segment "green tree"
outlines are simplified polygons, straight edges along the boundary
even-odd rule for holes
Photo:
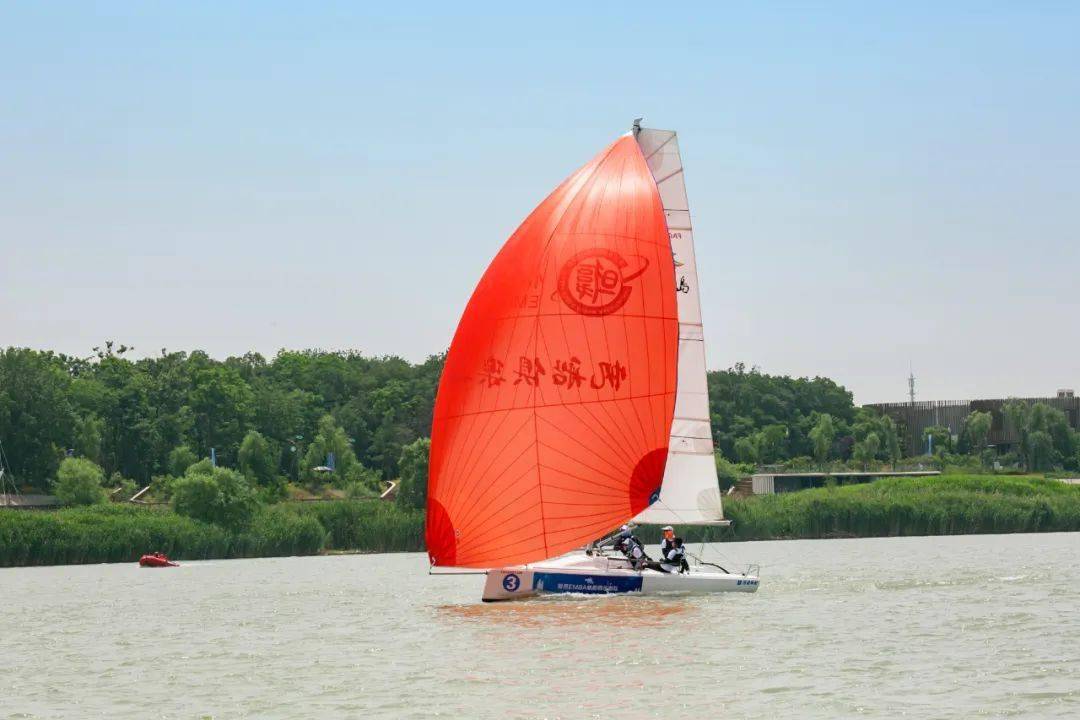
[[[862,465],[864,470],[868,468],[870,463],[875,459],[880,448],[880,440],[876,433],[870,433],[865,438],[854,445],[853,452],[854,459]]]
[[[382,476],[380,471],[366,467],[358,460],[343,477],[343,483],[350,492],[352,497],[367,497],[378,496],[383,491],[380,484]]]
[[[827,413],[821,413],[817,422],[809,434],[812,443],[815,460],[820,464],[824,463],[827,459],[836,435],[835,425],[832,416]]]
[[[948,427],[941,426],[932,426],[924,429],[923,437],[924,447],[932,448],[933,454],[937,455],[943,453],[951,451],[952,447],[952,434]]]
[[[1050,435],[1056,456],[1053,462],[1058,463],[1062,458],[1069,457],[1076,451],[1074,434],[1069,425],[1068,419],[1063,411],[1043,403],[1037,403],[1032,406],[1029,418],[1029,431],[1044,431]]]
[[[398,464],[400,470],[399,487],[397,493],[396,502],[401,505],[414,508],[424,508],[426,504],[430,448],[430,438],[420,438],[403,447]]]
[[[1027,404],[1017,400],[1013,400],[1004,404],[1002,411],[1007,423],[1016,433],[1019,439],[1018,448],[1023,463],[1027,468],[1030,448],[1028,440],[1029,430],[1028,426],[1029,408]]]
[[[753,473],[753,466],[738,465],[727,460],[718,450],[715,454],[715,462],[717,470],[718,479],[721,490],[725,491],[736,484],[740,478]]]
[[[349,440],[343,428],[337,426],[332,416],[327,415],[320,419],[317,432],[306,452],[303,465],[305,480],[318,480],[314,468],[325,465],[330,453],[334,454],[335,472],[337,479],[348,479],[358,461],[357,461]]]
[[[105,424],[103,420],[93,415],[89,415],[85,417],[76,417],[74,431],[74,449],[77,455],[100,465],[102,461],[102,439],[105,428]]]
[[[370,453],[373,464],[389,477],[397,471],[397,463],[403,447],[415,439],[416,433],[413,424],[414,416],[420,411],[420,404],[413,387],[407,382],[400,380],[393,380],[370,394],[373,433],[371,437]]]
[[[20,348],[9,348],[0,353],[0,434],[10,471],[20,482],[44,489],[50,478],[54,477],[64,450],[72,438],[75,417],[69,398],[71,382],[62,357]]]
[[[1052,469],[1057,458],[1057,454],[1054,447],[1053,438],[1049,432],[1042,430],[1036,430],[1028,434],[1028,444],[1029,450],[1028,454],[1027,465],[1030,470],[1043,471]]]
[[[278,454],[262,434],[254,430],[250,430],[245,436],[240,446],[238,456],[240,470],[251,483],[260,486],[267,487],[275,483],[278,475]]]
[[[198,463],[190,468],[185,476],[175,481],[172,488],[172,500],[174,511],[183,515],[233,529],[247,527],[258,506],[255,493],[243,475],[231,469],[218,467],[209,472],[203,472]]]
[[[734,444],[734,452],[739,463],[755,464],[758,459],[757,448],[753,440],[749,437],[739,437]]]
[[[98,465],[87,459],[70,457],[60,463],[54,488],[54,494],[64,505],[89,505],[107,502],[107,494],[103,487],[104,473]]]
[[[132,480],[124,477],[118,472],[114,472],[110,477],[107,484],[108,488],[108,494],[114,501],[121,502],[128,500],[134,495],[137,489],[136,483]]]
[[[181,445],[172,449],[168,456],[168,471],[175,477],[181,477],[187,472],[188,468],[197,462],[198,458],[194,451],[186,445]]]
[[[207,364],[206,366],[195,370],[193,374],[189,403],[194,415],[194,430],[197,440],[196,447],[215,448],[220,456],[228,463],[235,459],[240,444],[249,424],[252,410],[253,393],[236,369],[220,365]],[[199,362],[209,362],[200,358]]]
[[[1019,435],[1018,447],[1024,466],[1030,470],[1048,470],[1073,457],[1080,447],[1076,433],[1070,428],[1067,418],[1063,412],[1044,403],[1036,403],[1029,405],[1021,401],[1011,401],[1003,406],[1003,412],[1009,424]]]
[[[882,447],[888,461],[894,466],[900,459],[902,454],[898,431],[894,420],[890,417],[886,416],[882,416],[879,421],[878,430],[878,434],[883,438]]]
[[[208,456],[200,459],[188,467],[183,476],[197,474],[212,475],[216,467],[213,462]]]
[[[964,426],[964,436],[970,452],[974,454],[979,454],[986,448],[992,426],[992,415],[988,412],[974,411],[966,418]]]
[[[887,460],[895,464],[902,455],[902,451],[895,422],[889,417],[868,408],[860,408],[856,413],[856,419],[852,426],[852,436],[856,442],[862,441],[872,433],[878,437],[878,448],[875,459]]]
[[[844,434],[856,415],[851,393],[830,380],[823,378],[796,378],[767,375],[739,363],[729,370],[708,373],[709,404],[714,436],[719,450],[727,457],[739,457],[734,445],[739,438],[752,437],[769,425],[783,425],[787,430],[787,437],[780,450],[779,460],[812,454],[813,448],[809,434],[819,414],[829,414],[834,420],[838,434]]]
[[[773,424],[765,427],[754,435],[754,443],[757,450],[757,456],[760,462],[766,464],[775,462],[789,456],[786,452],[786,443],[788,436],[788,427],[778,424]]]

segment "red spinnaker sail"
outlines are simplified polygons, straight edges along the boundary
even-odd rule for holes
[[[657,188],[635,139],[628,135],[615,142],[560,185],[520,226],[493,260],[470,299],[449,350],[435,405],[430,465],[426,540],[431,563],[439,566],[492,567],[544,560],[585,544],[633,517],[656,498],[664,473],[676,389],[678,322],[673,261],[665,218]]]

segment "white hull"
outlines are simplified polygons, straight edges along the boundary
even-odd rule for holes
[[[614,594],[637,593],[645,595],[674,594],[709,594],[721,592],[755,592],[759,585],[759,578],[752,574],[743,575],[718,572],[703,572],[696,569],[684,574],[648,570],[634,571],[622,557],[590,556],[581,553],[575,553],[534,564],[488,570],[482,599],[486,602],[519,599],[545,594],[568,593],[591,594]]]

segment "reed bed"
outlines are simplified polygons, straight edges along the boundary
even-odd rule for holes
[[[137,561],[142,554],[159,550],[177,560],[319,554],[324,549],[359,550],[375,552],[414,551],[423,549],[423,512],[398,509],[388,503],[339,502],[303,504],[280,504],[261,508],[248,528],[235,532],[176,514],[170,510],[111,505],[46,511],[0,511],[0,567]]]
[[[0,566],[47,565],[136,561],[143,553],[159,550],[173,556],[189,559],[229,557],[233,539],[225,530],[166,511],[158,511],[122,506],[102,506],[52,511],[5,511],[0,514]]]
[[[957,475],[922,478],[889,478],[866,484],[730,500],[725,503],[725,514],[734,522],[722,540],[753,540],[795,538],[861,537],[1080,531],[1080,487],[1030,476]]]
[[[298,514],[316,518],[329,534],[325,549],[342,550],[356,550],[368,552],[414,552],[424,550],[424,512],[419,510],[408,510],[389,503],[379,502],[344,501],[325,503],[312,503],[288,508]]]

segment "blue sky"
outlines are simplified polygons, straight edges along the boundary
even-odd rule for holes
[[[743,361],[769,372],[830,376],[853,390],[859,403],[904,399],[909,362],[914,366],[922,399],[1044,394],[1080,384],[1080,138],[1080,5],[1064,3],[742,4],[547,3],[495,4],[130,3],[9,3],[0,11],[0,342],[82,354],[108,337],[137,346],[139,353],[201,348],[216,356],[289,347],[353,348],[417,360],[446,347],[469,292],[502,242],[553,186],[626,128],[634,117],[680,133],[697,238],[710,368]]]

